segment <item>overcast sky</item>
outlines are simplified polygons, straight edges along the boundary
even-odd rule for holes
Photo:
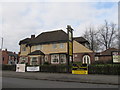
[[[4,0],[7,2],[1,2],[0,5],[0,46],[1,44],[1,38],[2,36],[4,40],[3,49],[7,48],[8,50],[12,51],[19,52],[19,41],[23,39],[31,36],[31,34],[35,34],[36,36],[42,32],[57,30],[62,29],[66,32],[66,26],[69,25],[74,29],[74,36],[82,36],[87,27],[88,27],[91,25],[97,27],[102,24],[103,24],[105,19],[110,22],[114,22],[114,23],[118,24],[118,2],[113,2],[113,0],[109,0],[112,2],[104,2],[101,0],[97,0],[100,2],[79,2],[78,0],[75,2],[65,1],[67,2],[56,2],[53,0],[50,1],[52,2],[48,2],[47,0],[40,2],[39,2],[36,0],[34,2],[31,0],[30,1],[32,2],[14,2],[14,0],[11,2],[6,1],[8,0]]]

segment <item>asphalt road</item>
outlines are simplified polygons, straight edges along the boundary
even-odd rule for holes
[[[55,81],[41,80],[35,80],[27,79],[15,78],[3,77],[2,80],[2,88],[118,88],[118,85],[113,85],[101,84],[97,84],[83,83],[69,82],[65,82]]]

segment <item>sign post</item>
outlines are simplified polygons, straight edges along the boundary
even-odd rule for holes
[[[113,51],[112,53],[113,63],[120,63],[120,51]]]
[[[68,49],[67,50],[68,50],[68,58],[67,58],[67,64],[69,66],[70,63],[70,61],[73,63],[73,30],[70,25],[67,25],[67,28],[66,29],[67,29],[67,34],[68,34],[68,42],[67,45],[68,45]],[[69,72],[69,69],[68,69],[68,72]],[[69,68],[69,67],[68,67]]]

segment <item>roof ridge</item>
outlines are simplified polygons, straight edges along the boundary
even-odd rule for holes
[[[48,33],[60,31],[65,31],[61,29],[59,30],[55,30],[43,32],[40,34],[44,33]]]

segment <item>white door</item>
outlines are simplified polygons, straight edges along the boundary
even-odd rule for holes
[[[83,63],[88,64],[92,63],[90,61],[90,56],[88,55],[84,55],[83,58]]]

